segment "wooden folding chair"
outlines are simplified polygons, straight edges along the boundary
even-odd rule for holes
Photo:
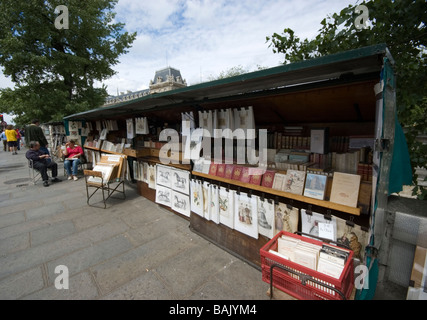
[[[88,170],[84,170],[84,174],[85,178],[87,195],[87,204],[90,206],[95,206],[90,204],[90,199],[95,195],[98,190],[101,190],[104,205],[104,209],[106,209],[106,202],[115,192],[123,194],[123,200],[127,199],[125,193],[124,176],[124,171],[125,166],[123,166],[122,161],[118,167],[118,176],[113,176],[108,179],[104,179],[102,171]],[[89,195],[89,188],[94,188],[95,190]]]

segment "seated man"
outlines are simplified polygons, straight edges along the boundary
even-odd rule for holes
[[[68,175],[68,180],[74,179],[74,181],[78,180],[77,175],[78,170],[78,166],[80,163],[80,158],[83,154],[83,150],[80,146],[76,145],[74,140],[70,140],[66,145],[65,147],[65,151],[63,153],[66,158],[64,162],[64,168],[65,168]]]
[[[43,186],[48,187],[49,185],[48,180],[47,169],[52,169],[52,182],[60,182],[61,180],[57,178],[57,163],[51,160],[49,155],[44,153],[40,150],[40,146],[39,142],[35,141],[31,141],[29,144],[30,149],[26,153],[26,158],[33,161],[33,168],[40,172],[43,180]]]

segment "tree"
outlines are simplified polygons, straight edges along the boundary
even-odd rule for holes
[[[15,1],[0,1],[0,64],[4,70],[4,74],[10,77],[15,87],[0,90],[0,111],[15,114],[15,122],[19,124],[27,123],[33,118],[38,118],[43,122],[62,120],[64,116],[92,109],[102,105],[107,94],[105,87],[95,89],[94,82],[104,80],[116,74],[112,67],[118,63],[118,57],[125,53],[137,36],[123,31],[125,24],[114,21],[115,14],[113,10],[118,1],[102,0],[81,1],[65,0],[13,0]]]
[[[248,68],[244,68],[243,66],[239,65],[234,67],[233,67],[224,71],[220,72],[219,76],[213,76],[211,74],[208,78],[209,81],[220,80],[240,75],[245,74],[251,72]],[[259,71],[264,69],[266,68],[259,65],[257,65],[256,70]]]
[[[427,3],[423,0],[401,0],[397,1],[385,0],[374,0],[361,2],[369,11],[356,11],[357,5],[351,5],[341,10],[340,14],[334,13],[321,21],[321,28],[315,38],[302,40],[296,36],[294,31],[288,28],[281,34],[276,33],[266,38],[275,53],[284,54],[284,64],[310,59],[321,56],[381,43],[386,43],[395,61],[395,70],[398,77],[397,98],[398,118],[404,128],[410,152],[411,160],[414,171],[417,166],[427,167],[427,146],[417,140],[417,136],[427,133],[427,100],[426,96],[427,88],[427,52],[426,48],[427,40],[426,22],[427,18]],[[369,14],[369,21],[362,30],[358,28],[358,22],[362,22]],[[422,189],[417,186],[413,192],[417,192]],[[422,197],[426,196],[425,189]]]

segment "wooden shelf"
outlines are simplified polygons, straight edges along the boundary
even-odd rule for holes
[[[99,150],[101,153],[105,153],[117,155],[126,155],[123,153],[119,153],[111,151],[101,149]]]
[[[84,149],[95,151],[100,151],[100,149],[95,147],[85,146],[83,146],[83,150]]]
[[[329,201],[320,200],[304,196],[281,191],[269,188],[263,186],[255,185],[234,180],[223,178],[202,173],[193,171],[192,175],[212,180],[218,181],[222,183],[238,186],[254,190],[265,193],[287,198],[314,205],[323,207],[329,209],[347,213],[359,216],[362,208],[356,208],[334,203]]]
[[[160,161],[159,157],[153,157],[149,156],[151,157],[138,157],[137,160],[140,161],[153,163],[158,164],[164,164]],[[168,164],[164,166],[168,166],[173,167],[175,168],[184,170],[191,171],[191,166],[189,163],[188,165],[182,164]]]

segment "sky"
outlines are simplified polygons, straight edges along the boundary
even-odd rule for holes
[[[122,92],[147,89],[156,71],[169,66],[181,71],[182,77],[191,85],[206,81],[234,67],[241,66],[248,71],[256,71],[258,66],[265,68],[275,67],[283,62],[283,55],[274,54],[265,38],[275,33],[282,33],[285,28],[292,28],[298,37],[310,39],[314,38],[321,26],[320,21],[329,14],[339,11],[350,4],[357,4],[358,0],[265,0],[261,1],[253,0],[119,0],[115,8],[117,21],[125,23],[125,31],[137,32],[137,37],[128,53],[119,57],[119,63],[113,68],[118,74],[104,81],[110,96]],[[0,73],[0,88],[13,87],[12,81]],[[10,116],[6,115],[6,121],[10,120]]]

